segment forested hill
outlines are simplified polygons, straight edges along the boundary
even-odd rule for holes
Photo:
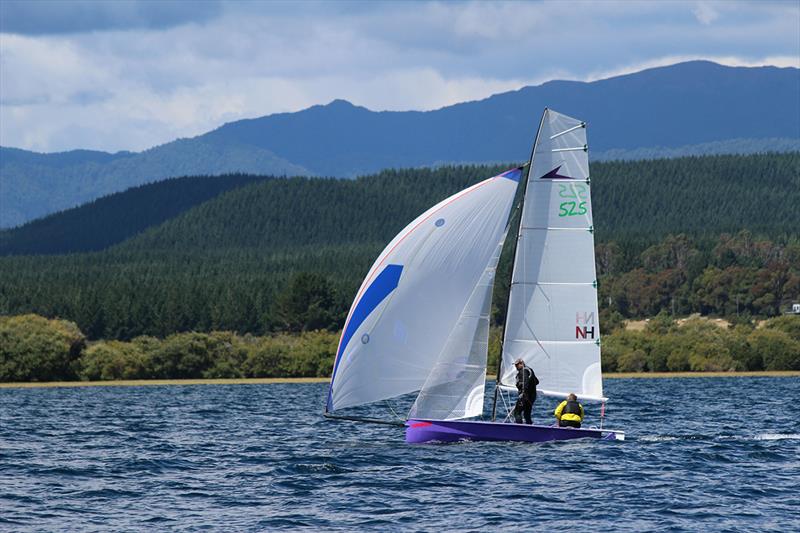
[[[510,166],[491,167],[472,166],[390,171],[352,181],[295,178],[273,180],[237,190],[198,207],[124,244],[121,248],[127,251],[178,250],[186,252],[232,248],[251,248],[273,250],[312,245],[385,243],[417,215],[439,201],[461,189]],[[800,203],[800,152],[784,154],[694,157],[649,161],[592,163],[591,167],[593,203],[598,242],[613,240],[653,243],[672,233],[684,233],[698,237],[712,236],[744,229],[770,236],[797,234],[797,207]]]
[[[467,166],[387,171],[355,180],[262,178],[242,176],[215,178],[184,178],[135,188],[28,224],[20,228],[0,232],[0,254],[43,253],[47,254],[98,250],[134,237],[118,247],[130,253],[157,251],[189,253],[243,248],[266,251],[287,250],[305,246],[384,243],[418,214],[445,197],[477,181],[501,171],[509,166]],[[594,208],[598,242],[617,240],[652,244],[670,233],[681,232],[700,237],[745,229],[775,237],[797,232],[797,207],[800,203],[800,153],[740,156],[711,156],[649,161],[591,163]]]
[[[60,153],[42,154],[9,148],[0,147],[0,228],[16,226],[39,217],[76,206],[88,201],[133,187],[173,177],[238,173],[288,175],[308,175],[310,171],[282,159],[265,149],[246,146],[216,145],[197,139],[180,139],[139,153],[123,152],[112,154],[83,150]]]
[[[72,253],[101,250],[139,233],[147,228],[161,223],[226,191],[268,178],[243,175],[227,175],[214,177],[190,177],[176,178],[137,187],[101,198],[84,205],[38,219],[12,230],[0,230],[0,255]]]
[[[447,167],[386,172],[354,180],[273,178],[231,189],[105,251],[68,255],[0,257],[0,315],[32,313],[73,320],[88,337],[127,339],[143,334],[164,336],[179,331],[223,329],[248,333],[340,327],[356,288],[381,249],[400,229],[433,204],[464,187],[502,169],[486,167]],[[648,317],[665,310],[680,314],[696,312],[726,316],[775,316],[800,297],[800,244],[797,227],[800,198],[800,153],[741,156],[720,156],[591,165],[601,312],[605,328],[614,317]],[[502,320],[507,287],[498,281],[495,294],[495,320]],[[508,280],[510,246],[505,248],[497,280]]]

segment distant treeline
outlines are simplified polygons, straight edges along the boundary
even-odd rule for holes
[[[209,253],[202,258],[181,253],[170,255],[83,255],[45,258],[29,257],[6,259],[0,283],[0,312],[7,315],[34,313],[50,317],[62,317],[75,322],[90,339],[128,340],[141,335],[164,337],[176,332],[225,330],[261,336],[273,332],[298,332],[319,329],[334,331],[342,327],[355,289],[382,245],[303,249],[267,256],[245,252]],[[597,244],[600,313],[608,329],[628,318],[646,318],[664,311],[677,315],[699,314],[718,316],[741,322],[779,315],[800,298],[800,243],[793,239],[781,244],[743,232],[714,239],[694,240],[684,235],[670,236],[632,257],[615,241]],[[505,313],[509,261],[507,257],[502,261],[495,289],[494,324],[501,324]],[[303,271],[312,266],[316,271]]]
[[[74,323],[62,320],[51,320],[35,315],[0,317],[0,382],[95,380],[272,377],[325,377],[330,376],[339,334],[327,331],[309,331],[298,334],[279,334],[260,337],[224,332],[173,334],[163,339],[147,336],[137,337],[128,342],[114,340],[89,342]],[[770,319],[756,329],[753,325],[739,324],[732,328],[722,328],[709,321],[696,318],[679,325],[664,313],[650,321],[643,331],[618,330],[603,336],[603,371],[677,371],[800,370],[800,316],[784,316]],[[500,349],[500,328],[492,328],[488,369],[495,370]]]
[[[752,323],[741,323],[728,327],[722,327],[702,318],[688,319],[680,325],[667,314],[663,312],[648,322],[643,331],[618,329],[602,337],[602,366],[604,372],[626,372],[741,371],[780,370],[800,370],[800,316],[785,315],[767,320],[757,328]]]
[[[266,337],[241,336],[230,332],[197,333],[191,332],[170,335],[163,339],[141,335],[128,342],[108,341],[89,342],[75,324],[69,321],[47,319],[34,314],[0,318],[0,382],[142,379],[170,379],[260,377],[309,377],[330,375],[338,334],[325,331],[306,332],[301,335],[280,334]]]
[[[669,236],[659,243],[647,248],[634,258],[627,257],[620,243],[613,241],[596,245],[596,253],[600,306],[607,320],[648,317],[664,312],[674,315],[697,313],[747,322],[753,317],[777,316],[789,308],[789,302],[800,302],[800,242],[796,236],[781,244],[764,238],[756,238],[747,230],[734,235],[724,234],[714,240],[695,240],[683,235]]]
[[[0,315],[36,314],[74,321],[89,339],[129,340],[144,335],[164,338],[177,332],[222,330],[254,335],[341,328],[354,293],[377,254],[398,231],[431,205],[470,184],[500,171],[503,167],[468,166],[388,171],[355,180],[275,178],[239,186],[142,232],[133,224],[127,225],[128,239],[100,253],[0,257]],[[800,153],[737,156],[715,156],[652,161],[598,163],[591,166],[601,312],[606,323],[655,315],[664,310],[676,315],[699,313],[745,320],[775,316],[800,297],[800,239],[797,228],[800,193]],[[88,206],[61,220],[72,229],[125,223]],[[495,325],[504,317],[511,246],[507,247],[501,259],[495,292]],[[129,198],[118,209],[136,213],[138,202]],[[18,229],[0,236],[12,239]]]

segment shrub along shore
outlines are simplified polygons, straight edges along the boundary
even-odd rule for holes
[[[148,336],[137,337],[129,341],[104,340],[89,342],[75,323],[36,315],[0,316],[0,383],[125,381],[129,384],[143,384],[145,380],[161,380],[153,383],[171,383],[175,380],[199,380],[203,383],[258,383],[275,378],[325,378],[330,375],[340,333],[331,331],[307,331],[296,334],[280,333],[267,336],[242,335],[227,331],[175,333],[162,339]],[[603,337],[603,371],[608,375],[619,373],[625,377],[642,374],[714,372],[719,373],[800,371],[800,316],[780,316],[758,324],[747,323],[724,327],[702,318],[693,318],[679,323],[663,313],[649,321],[643,330],[610,329]],[[492,328],[488,370],[495,370],[500,350],[501,328]]]

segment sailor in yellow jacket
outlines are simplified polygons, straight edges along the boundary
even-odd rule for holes
[[[582,405],[577,400],[575,393],[570,393],[565,401],[562,401],[555,410],[554,413],[560,427],[569,427],[580,428],[584,415],[584,410]]]

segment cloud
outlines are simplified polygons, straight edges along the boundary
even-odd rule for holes
[[[214,0],[206,0],[199,2],[188,2],[180,0],[121,0],[107,1],[85,0],[4,0],[0,5],[0,32],[29,35],[64,34],[95,31],[135,29],[164,29],[191,22],[201,22],[209,20],[221,12],[221,3]]]
[[[706,2],[698,2],[692,12],[700,23],[706,25],[710,24],[719,17],[719,13],[714,9],[710,3]]]
[[[554,79],[593,80],[693,59],[708,59],[730,65],[751,66],[760,65],[799,66],[800,6],[793,2],[619,2],[245,2],[173,3],[149,2],[56,2],[48,15],[38,2],[0,2],[4,14],[0,39],[0,144],[47,151],[82,147],[108,150],[143,149],[180,137],[198,135],[228,121],[299,109],[340,98],[377,110],[432,109]]]
[[[18,146],[39,151],[84,147],[112,151],[123,149],[141,150],[182,137],[191,137],[213,129],[224,123],[245,117],[277,112],[294,111],[334,100],[344,92],[352,102],[375,110],[434,109],[456,102],[483,98],[490,94],[516,89],[526,84],[523,80],[489,80],[481,78],[446,79],[432,69],[400,69],[376,78],[353,78],[348,76],[326,75],[299,80],[290,80],[278,77],[257,77],[233,83],[218,79],[199,86],[184,87],[168,92],[155,91],[145,86],[134,84],[116,87],[113,96],[103,93],[100,98],[71,98],[62,100],[58,113],[52,113],[50,105],[32,105],[4,111],[4,119],[0,131],[0,144],[8,145],[11,131]],[[108,117],[122,117],[122,120],[109,120]]]

